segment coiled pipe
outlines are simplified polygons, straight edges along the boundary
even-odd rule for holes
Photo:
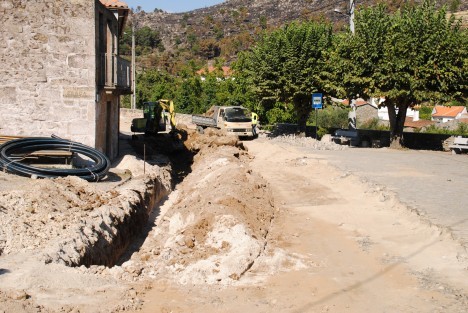
[[[9,141],[0,146],[0,169],[13,174],[29,177],[35,176],[39,178],[50,178],[70,176],[77,176],[88,181],[92,181],[96,182],[102,179],[108,173],[110,166],[110,160],[102,153],[95,149],[80,143],[59,138],[35,137],[28,137]],[[89,167],[68,169],[50,168],[42,168],[36,167],[23,163],[18,159],[18,154],[24,158],[33,152],[42,150],[49,150],[66,151],[81,154],[91,159],[95,163]]]

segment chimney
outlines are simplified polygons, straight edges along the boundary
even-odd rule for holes
[[[414,111],[413,120],[414,122],[419,121],[419,111],[417,110]]]

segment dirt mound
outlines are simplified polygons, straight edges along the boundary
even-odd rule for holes
[[[226,134],[228,133],[224,130],[212,128],[206,128],[203,134],[198,133],[197,131],[192,129],[184,128],[184,130],[187,134],[187,140],[183,143],[187,149],[191,151],[200,151],[206,148],[218,147],[225,146],[230,146],[237,147],[243,150],[245,150],[244,146],[237,136]]]
[[[25,179],[18,180],[14,175],[2,174],[2,182],[14,182],[10,187],[0,189],[0,278],[1,282],[0,295],[0,312],[30,312],[35,311],[50,312],[112,312],[130,309],[136,309],[139,305],[134,292],[130,292],[127,284],[120,284],[109,266],[114,265],[147,222],[150,211],[170,190],[171,178],[168,169],[148,164],[144,167],[142,160],[132,156],[124,156],[117,168],[113,168],[106,179],[98,183],[91,183],[76,177],[37,180]],[[116,266],[115,271],[123,271],[120,267]],[[105,269],[109,275],[101,274]]]
[[[293,135],[281,135],[283,136],[272,137],[270,140],[277,143],[285,143],[289,145],[296,146],[305,147],[310,148],[314,150],[332,150],[337,151],[344,150],[348,149],[348,146],[340,145],[330,141],[319,141],[313,138],[309,137],[304,137]]]
[[[238,142],[229,138],[224,141],[214,132],[201,136],[197,136],[190,142],[200,144],[202,149],[195,159],[191,174],[182,182],[161,209],[161,213],[157,220],[156,225],[139,251],[133,255],[130,261],[122,265],[123,269],[129,267],[141,269],[141,278],[150,278],[167,276],[181,284],[231,284],[238,280],[254,263],[265,249],[266,240],[275,212],[272,195],[266,183],[261,177],[250,170],[249,157],[245,152],[233,146]],[[222,141],[233,143],[230,145],[215,146]]]
[[[24,249],[29,250],[46,247],[54,238],[63,238],[69,236],[70,228],[81,220],[87,217],[94,208],[110,203],[118,194],[116,190],[106,191],[99,191],[91,184],[77,177],[66,177],[62,178],[37,180],[26,189],[0,193],[0,205],[3,215],[0,221],[0,250],[5,254],[20,251]]]

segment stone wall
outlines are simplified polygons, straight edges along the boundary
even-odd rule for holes
[[[91,146],[95,146],[96,122],[96,16],[96,5],[101,5],[93,0],[45,0],[37,1],[15,0],[1,0],[0,5],[0,65],[1,84],[0,89],[0,134],[7,135],[36,136],[48,136],[52,134],[78,141]]]
[[[143,110],[139,109],[135,109],[121,108],[120,111],[120,118],[123,119],[128,119],[130,120],[136,118],[142,118],[143,116]]]
[[[370,120],[377,119],[378,117],[377,110],[376,108],[372,106],[367,104],[367,105],[360,106],[356,108],[356,116],[358,127],[358,128],[362,125],[369,122]]]

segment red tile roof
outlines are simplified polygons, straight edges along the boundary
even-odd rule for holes
[[[100,0],[100,2],[104,5],[109,8],[113,8],[128,9],[128,5],[125,2],[117,0]]]
[[[409,117],[406,117],[404,125],[404,127],[419,128],[420,128],[431,125],[436,123],[435,121],[423,120],[421,119],[417,121],[413,121],[413,118]]]
[[[369,104],[369,102],[361,98],[359,98],[355,100],[355,103],[356,107],[364,106],[365,105]],[[348,99],[344,99],[342,102],[343,105],[349,106],[349,101]]]
[[[465,107],[463,106],[454,106],[450,107],[440,106],[435,106],[434,111],[435,109],[435,113],[432,114],[433,117],[451,117],[455,118],[456,116],[464,111]]]

